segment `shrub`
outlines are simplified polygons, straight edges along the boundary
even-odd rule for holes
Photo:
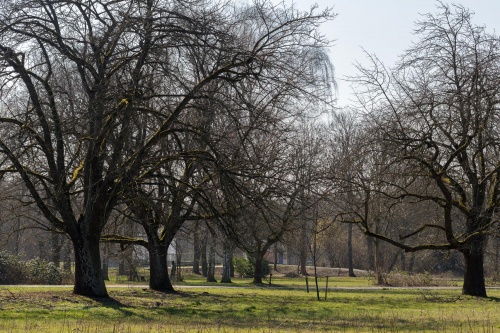
[[[245,258],[241,257],[234,257],[233,260],[233,264],[235,272],[236,272],[241,276],[239,277],[249,276],[253,275],[253,266],[250,262],[250,261]]]
[[[15,256],[6,252],[2,251],[0,254],[0,284],[15,284],[24,283],[25,279],[25,274],[24,265],[19,256]]]
[[[406,272],[402,271],[394,271],[383,276],[387,285],[401,287],[416,287],[439,286],[453,286],[456,284],[450,276],[438,275],[433,275],[428,272],[425,272],[421,274],[410,274]]]
[[[26,270],[28,283],[35,284],[62,284],[62,275],[59,269],[52,263],[39,258],[34,259],[30,260],[25,263]]]
[[[54,264],[39,258],[37,258],[24,262],[20,256],[15,256],[6,252],[0,252],[0,284],[62,284],[62,275],[59,269]]]
[[[251,259],[249,260],[245,258],[239,257],[234,257],[233,260],[234,270],[242,277],[253,277],[254,273],[255,259]],[[262,259],[262,277],[265,277],[270,274],[271,270],[269,265],[269,261],[266,259]]]

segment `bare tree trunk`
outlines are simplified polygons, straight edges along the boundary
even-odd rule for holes
[[[278,258],[278,245],[277,242],[274,246],[274,262],[273,267],[274,271],[279,271],[277,270]]]
[[[109,281],[109,244],[104,244],[103,254],[102,259],[102,275],[104,280]]]
[[[415,262],[415,252],[412,252],[411,254],[409,263],[408,268],[409,273],[413,273],[414,266]]]
[[[207,278],[207,282],[218,282],[215,278],[215,253],[216,241],[215,237],[212,236],[209,242],[210,243],[209,250],[208,263]]]
[[[386,284],[386,279],[384,278],[383,271],[383,260],[380,249],[380,241],[377,239],[374,240],[375,269],[375,273],[377,277],[377,284],[382,285]]]
[[[386,272],[389,273],[393,270],[396,265],[397,262],[400,257],[400,254],[404,252],[402,250],[398,250],[398,251],[394,256],[387,269]]]
[[[307,264],[308,245],[307,242],[307,231],[305,226],[304,225],[302,229],[301,227],[300,247],[299,260],[299,274],[306,276],[308,276],[306,264]]]
[[[262,284],[262,273],[263,275],[262,268],[262,264],[263,258],[259,251],[255,258],[254,275],[253,283],[256,284]]]
[[[353,231],[353,226],[350,222],[348,225],[348,273],[349,277],[356,277],[355,273],[354,272],[353,253],[352,241]]]
[[[19,255],[20,253],[20,248],[22,240],[21,231],[21,220],[18,216],[16,219],[16,226],[14,231],[15,235],[14,252],[15,255]]]
[[[405,271],[406,269],[406,255],[404,251],[401,251],[400,254],[400,267],[401,271]]]
[[[193,274],[201,275],[200,266],[201,250],[201,246],[199,234],[199,228],[198,224],[195,225],[194,234],[194,241],[193,239],[194,247],[193,264],[193,268],[192,270]]]
[[[374,244],[374,240],[372,237],[368,236],[366,236],[367,250],[368,265],[368,269],[374,272],[375,272],[376,269],[375,264],[375,255]]]
[[[464,295],[484,297],[487,297],[485,287],[484,266],[484,248],[485,236],[479,236],[469,242],[467,248],[461,250],[465,260],[465,269],[464,282],[462,292]]]
[[[183,281],[182,270],[182,256],[183,250],[180,244],[182,242],[178,241],[176,243],[176,263],[177,267],[175,276],[172,276],[173,279],[178,282],[182,282]]]
[[[51,260],[50,260],[55,266],[59,268],[60,267],[61,257],[61,250],[60,235],[56,232],[51,232]]]
[[[47,251],[46,246],[46,240],[39,236],[37,239],[38,251],[38,257],[45,260],[50,260],[50,258],[48,258],[48,254],[51,253]]]
[[[64,242],[66,243],[65,246],[66,250],[65,251],[65,256],[63,266],[64,271],[67,272],[71,272],[71,251],[72,247],[70,243],[71,242]]]
[[[149,284],[150,289],[162,292],[167,292],[169,293],[174,292],[174,289],[169,278],[168,271],[167,257],[167,253],[168,245],[149,242],[149,253],[150,261],[149,265],[150,269]]]
[[[234,263],[233,261],[234,257],[233,252],[231,252],[230,270],[230,277],[233,278],[235,277],[235,272]]]
[[[79,295],[94,297],[108,297],[107,291],[102,276],[101,264],[99,246],[99,241],[100,235],[97,233],[90,233],[85,236],[83,232],[79,232],[72,239],[75,257],[75,282],[73,292]]]
[[[201,250],[200,252],[201,256],[201,260],[202,276],[207,277],[208,275],[208,271],[207,252],[207,244],[208,240],[206,235],[204,236],[203,237],[201,243]]]
[[[223,268],[221,282],[224,283],[231,283],[231,272],[232,252],[232,246],[231,246],[225,242],[223,252]]]
[[[126,273],[125,262],[124,255],[122,252],[120,255],[118,270],[118,275],[125,275]]]
[[[496,235],[496,236],[494,239],[495,247],[494,266],[494,274],[496,279],[500,278],[500,235]]]

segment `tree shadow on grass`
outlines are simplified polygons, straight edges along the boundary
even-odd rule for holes
[[[118,311],[124,315],[125,316],[138,316],[138,314],[126,309],[133,308],[133,307],[129,305],[124,304],[120,301],[114,298],[110,297],[90,297],[93,301],[99,304],[99,306],[106,308],[111,309]]]
[[[485,299],[496,302],[500,302],[500,297],[488,297]]]

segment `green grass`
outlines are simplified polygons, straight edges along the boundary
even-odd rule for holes
[[[180,294],[167,295],[136,287],[109,288],[111,300],[92,299],[73,295],[70,288],[44,287],[29,288],[20,286],[5,288],[0,287],[0,332],[86,332],[91,333],[110,332],[329,332],[500,332],[500,290],[488,290],[490,298],[482,299],[460,296],[460,290],[397,290],[393,289],[379,290],[331,290],[326,301],[322,290],[322,300],[317,302],[315,292],[306,293],[298,281],[304,279],[288,279],[278,280],[280,288],[265,286],[257,287],[248,284],[248,280],[236,280],[235,288],[224,288],[219,285],[215,288],[189,288],[190,280],[186,279],[185,286],[179,286]],[[330,278],[329,286],[364,284],[366,279]]]

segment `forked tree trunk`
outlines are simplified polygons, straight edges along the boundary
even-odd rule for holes
[[[484,236],[471,241],[471,242],[467,248],[461,250],[465,260],[465,273],[462,294],[466,295],[482,297],[487,297],[485,285],[484,268],[483,266],[484,262],[484,249],[485,239]]]
[[[73,292],[78,295],[93,297],[108,297],[107,292],[102,274],[101,265],[99,246],[99,233],[89,235],[85,235],[81,232],[74,237],[72,239],[75,257],[75,280]]]

